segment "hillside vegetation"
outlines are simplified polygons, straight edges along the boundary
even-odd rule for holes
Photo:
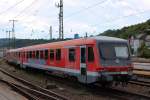
[[[109,36],[122,38],[126,39],[131,35],[136,35],[142,32],[147,29],[150,29],[150,19],[145,22],[139,24],[133,25],[127,27],[121,28],[123,29],[112,30],[108,30],[98,35],[100,35]]]

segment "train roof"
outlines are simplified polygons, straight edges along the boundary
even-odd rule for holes
[[[43,44],[34,45],[20,48],[8,50],[12,52],[23,50],[29,50],[33,49],[32,50],[36,49],[40,49],[44,48],[47,49],[51,47],[51,48],[64,47],[70,46],[74,45],[72,46],[87,44],[93,44],[97,42],[95,41],[103,41],[118,42],[128,42],[124,39],[116,38],[115,37],[101,36],[97,36],[95,37],[83,38],[70,40],[64,41],[54,42]]]
[[[102,36],[97,36],[95,37],[89,37],[92,39],[103,41],[113,41],[111,42],[116,41],[122,41],[126,42],[127,40],[119,38],[114,37]]]

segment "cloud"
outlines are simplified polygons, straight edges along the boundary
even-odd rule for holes
[[[86,23],[82,22],[74,21],[71,22],[70,22],[64,25],[66,26],[65,29],[65,35],[70,36],[68,37],[73,37],[75,33],[76,34],[77,33],[81,35],[82,36],[84,36],[86,32],[90,33],[88,34],[91,35],[98,30],[97,29],[95,26],[91,26]]]
[[[64,2],[64,25],[65,37],[73,37],[74,33],[78,33],[82,36],[84,36],[86,31],[90,34],[99,34],[96,32],[101,32],[106,30],[107,29],[119,28],[124,26],[138,23],[149,18],[150,18],[150,16],[147,11],[147,13],[137,14],[138,12],[148,10],[150,9],[150,0],[107,0],[107,2],[101,5],[99,5],[95,7],[93,5],[92,9],[87,10],[83,8],[87,8],[86,7],[97,3],[101,1],[99,0],[63,0]],[[9,23],[9,20],[12,19],[21,12],[21,14],[15,19],[19,20],[16,23],[16,36],[19,38],[32,38],[48,38],[48,34],[49,26],[52,25],[53,27],[53,35],[54,37],[58,37],[58,32],[59,28],[58,17],[59,9],[54,5],[60,1],[58,0],[36,0],[36,2],[31,6],[27,9],[23,11],[23,13],[22,10],[29,6],[34,0],[24,0],[23,2],[19,4],[15,7],[9,10],[3,14],[0,14],[0,25],[1,29],[5,30],[7,28],[11,28],[13,23]],[[13,5],[17,2],[22,1],[20,0],[0,0],[0,12],[2,12]],[[66,15],[71,15],[71,17],[69,17],[69,21],[66,21]],[[123,16],[128,16],[130,15],[134,15],[130,17],[125,17]],[[18,34],[20,33],[26,33],[26,35]],[[4,35],[0,37],[5,37],[5,35]],[[78,14],[74,14],[76,11],[77,13]],[[82,11],[78,13],[79,10],[80,11],[81,10]],[[34,32],[31,31],[33,30]],[[32,32],[32,37],[31,35]]]

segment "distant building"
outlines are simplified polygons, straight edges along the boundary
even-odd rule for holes
[[[145,43],[146,46],[150,48],[150,30],[146,30],[146,31],[136,36],[136,37],[139,41],[140,43],[140,47],[142,43]]]
[[[140,44],[139,38],[138,40],[135,36],[131,36],[129,39],[129,43],[131,47],[132,51],[132,54],[137,55],[138,51],[138,49],[141,45]]]
[[[6,52],[7,48],[0,48],[0,58],[4,57]]]

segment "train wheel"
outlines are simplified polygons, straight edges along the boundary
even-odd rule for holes
[[[68,76],[68,79],[74,81],[72,82],[77,82],[78,81],[77,77],[73,76]]]
[[[26,69],[26,65],[22,64],[20,64],[20,66],[22,69]]]

